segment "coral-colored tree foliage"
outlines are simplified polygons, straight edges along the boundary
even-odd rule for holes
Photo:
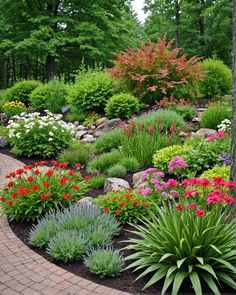
[[[138,49],[134,49],[129,48],[125,51],[117,54],[115,60],[113,60],[114,67],[106,70],[119,80],[121,86],[132,92],[139,97],[145,102],[152,103],[164,97],[174,97],[178,99],[186,97],[192,97],[196,92],[196,82],[202,79],[203,75],[201,65],[197,62],[201,59],[197,56],[187,59],[187,54],[180,55],[181,48],[172,49],[173,40],[167,42],[165,35],[162,39],[158,39],[156,44],[149,40],[147,44],[141,43]]]

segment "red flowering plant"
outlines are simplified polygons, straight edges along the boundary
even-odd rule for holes
[[[53,208],[59,208],[67,206],[76,202],[82,197],[88,188],[89,177],[83,178],[78,170],[68,170],[66,162],[58,162],[54,161],[48,162],[42,161],[33,165],[27,165],[22,168],[15,171],[6,176],[9,181],[4,189],[0,193],[0,200],[2,203],[3,212],[7,215],[9,219],[19,221],[34,221]]]
[[[116,217],[120,221],[124,223],[129,222],[135,223],[139,220],[145,216],[148,216],[148,211],[153,205],[152,200],[145,196],[140,195],[137,191],[133,190],[126,190],[124,191],[119,191],[111,192],[105,195],[100,196],[95,199],[95,203],[102,208],[103,212],[108,213]]]

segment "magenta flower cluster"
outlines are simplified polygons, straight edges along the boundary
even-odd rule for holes
[[[168,167],[168,171],[173,173],[175,173],[180,170],[187,168],[188,166],[182,157],[178,156],[175,157],[169,162]]]

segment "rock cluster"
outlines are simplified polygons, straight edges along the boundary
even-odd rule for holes
[[[94,122],[95,123],[90,123],[86,126],[82,125],[80,125],[78,121],[75,121],[74,123],[76,131],[76,138],[88,143],[94,142],[96,139],[104,133],[109,131],[115,128],[120,126],[122,124],[122,120],[120,119],[113,119],[109,120],[108,118],[104,117],[103,117]]]

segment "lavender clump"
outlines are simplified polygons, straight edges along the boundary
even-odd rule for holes
[[[7,140],[4,138],[6,137],[0,136],[0,147],[3,148],[6,146],[7,146]]]
[[[68,112],[69,111],[69,107],[67,106],[63,106],[61,109],[62,114],[64,114]]]
[[[230,165],[232,160],[232,158],[231,153],[222,152],[221,154],[221,158],[224,164],[226,165]]]

